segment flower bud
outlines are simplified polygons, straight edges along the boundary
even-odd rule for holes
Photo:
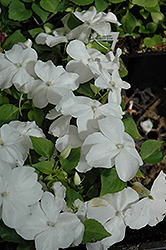
[[[76,171],[75,173],[74,178],[74,184],[77,186],[81,184],[81,180],[79,175]]]
[[[60,158],[66,159],[69,155],[71,151],[71,144],[63,150],[60,155]]]

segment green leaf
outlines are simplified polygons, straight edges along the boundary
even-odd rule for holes
[[[21,238],[16,232],[15,230],[8,227],[2,222],[2,219],[0,222],[0,237],[5,241],[16,243],[20,243],[24,244],[27,242]]]
[[[94,2],[94,0],[71,0],[71,2],[73,2],[75,4],[82,6],[88,5]]]
[[[94,93],[90,87],[90,83],[83,83],[85,84],[80,84],[79,88],[76,90],[77,93],[83,95],[84,95],[93,99],[95,98],[95,94]]]
[[[147,29],[152,33],[154,33],[156,30],[158,26],[157,24],[153,22],[149,22],[146,26]]]
[[[26,20],[30,18],[32,14],[32,11],[28,9],[26,9],[24,3],[21,2],[17,0],[13,0],[10,4],[9,9],[9,18],[15,20],[22,21]]]
[[[38,126],[41,127],[44,119],[45,113],[44,115],[44,111],[38,108],[33,108],[35,109],[31,109],[28,113],[28,117],[30,121],[35,121]]]
[[[70,155],[69,155],[66,159],[60,158],[60,162],[63,169],[68,173],[72,172],[70,171],[72,170],[77,166],[80,158],[80,153],[81,147],[77,147],[79,148],[75,148],[71,149]]]
[[[148,19],[147,18],[149,14],[149,12],[148,12],[143,9],[142,8],[139,12],[143,17],[144,19]]]
[[[163,158],[164,157],[161,151],[160,151],[162,146],[164,142],[162,141],[152,140],[148,140],[144,142],[141,147],[141,156],[144,162],[151,164],[156,164],[160,162]]]
[[[151,16],[154,23],[158,24],[160,22],[164,20],[164,16],[163,13],[159,12],[151,12]]]
[[[91,243],[99,241],[103,239],[104,238],[111,236],[111,234],[105,230],[104,226],[99,222],[94,219],[88,219],[83,222],[85,229],[82,243]]]
[[[59,4],[59,0],[41,0],[40,3],[41,7],[45,10],[53,13],[57,13],[57,7]]]
[[[82,24],[82,22],[78,19],[76,18],[74,14],[71,13],[69,18],[67,22],[68,27],[71,29],[73,29]]]
[[[20,244],[17,246],[17,250],[34,250],[34,246],[33,242],[26,241],[26,243],[24,244]]]
[[[152,7],[158,4],[158,0],[132,0],[132,3],[140,6],[147,7]]]
[[[39,138],[32,136],[30,136],[30,138],[32,142],[34,150],[40,155],[46,157],[44,158],[50,159],[53,154],[55,149],[54,144],[50,140],[43,138]]]
[[[95,0],[95,6],[97,10],[97,12],[102,12],[103,11],[108,7],[109,3],[107,1],[103,0]]]
[[[117,172],[116,172],[115,168],[110,168],[112,169],[106,169],[102,172],[101,177],[101,189],[100,196],[104,195],[108,193],[114,193],[118,192],[122,190],[126,187],[127,183],[122,181],[118,176]]]
[[[34,3],[32,5],[32,10],[40,17],[43,22],[46,22],[47,18],[49,14],[50,13],[40,8],[40,6]]]
[[[52,173],[52,163],[49,161],[43,161],[39,162],[33,165],[32,166],[36,169],[43,173],[48,175]]]
[[[121,19],[122,26],[125,32],[131,34],[134,30],[137,25],[137,21],[135,17],[130,13],[126,13],[126,15],[124,15]]]
[[[0,2],[3,6],[7,7],[12,0],[1,0]]]
[[[35,29],[28,30],[28,31],[33,38],[34,38],[40,33],[45,33],[44,29],[40,28],[33,28]]]
[[[146,37],[143,41],[146,47],[152,47],[158,44],[161,44],[163,40],[162,36],[158,35],[154,35],[152,38],[148,37]]]
[[[66,193],[66,199],[67,205],[71,207],[72,208],[73,208],[73,204],[76,199],[81,199],[79,200],[83,201],[83,199],[81,195],[73,189],[72,189],[68,187],[67,186]]]
[[[22,35],[21,30],[16,30],[13,34],[6,39],[3,45],[3,49],[10,49],[13,45],[18,43],[19,42],[23,42],[23,44],[26,40],[26,38]]]
[[[107,43],[108,42],[98,41],[98,44],[95,40],[91,45],[91,48],[94,48],[105,54],[106,53],[110,50],[111,44]],[[105,48],[101,45],[103,45],[107,48]]]
[[[139,168],[135,176],[136,177],[144,178],[145,180],[145,178],[141,171],[140,170]]]
[[[3,96],[1,96],[0,99],[0,106],[4,104],[9,104],[9,99],[7,97]]]
[[[131,118],[127,118],[124,120],[123,121],[125,128],[125,132],[129,134],[134,140],[137,140],[138,138],[142,138],[142,137],[139,133],[136,125],[133,119]]]
[[[1,126],[6,123],[8,123],[13,120],[18,120],[19,116],[19,108],[11,104],[5,104],[1,106],[0,107],[0,126]]]
[[[90,199],[94,198],[92,197],[97,197],[98,195],[99,188],[97,183],[96,183],[89,188],[87,194],[86,192],[86,196]]]
[[[116,3],[114,4],[119,3],[126,1],[127,0],[109,0],[110,3]]]
[[[128,71],[122,59],[120,57],[119,60],[120,64],[119,73],[122,78],[128,75]]]

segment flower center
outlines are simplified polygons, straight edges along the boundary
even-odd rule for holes
[[[17,68],[18,68],[22,66],[20,63],[18,63],[16,64]]]
[[[121,214],[118,210],[116,213],[116,216],[120,216]]]
[[[108,82],[114,87],[115,86],[115,82],[113,81]]]
[[[50,227],[54,227],[55,225],[56,224],[50,221],[47,221],[47,225]]]
[[[92,106],[92,111],[95,113],[97,109],[97,107],[96,106]]]
[[[46,83],[48,85],[46,86],[51,86],[53,83],[50,81]]]
[[[0,138],[0,145],[3,146],[4,144],[4,143]]]
[[[8,195],[8,193],[6,192],[4,192],[0,194],[2,195],[0,196],[4,197]]]
[[[91,58],[89,58],[88,61],[91,62],[94,60]]]
[[[119,149],[121,149],[125,146],[122,144],[116,144],[116,147]]]

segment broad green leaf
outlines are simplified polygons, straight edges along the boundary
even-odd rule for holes
[[[157,24],[153,22],[149,22],[146,26],[146,28],[151,32],[149,33],[154,33],[156,30],[158,26]]]
[[[59,0],[41,0],[40,3],[41,7],[45,10],[50,12],[55,13],[58,11],[56,10],[58,5],[59,5]]]
[[[132,3],[140,6],[147,7],[153,7],[158,4],[158,0],[132,0]]]
[[[47,18],[49,14],[50,13],[46,11],[41,8],[40,7],[40,6],[34,3],[32,5],[32,10],[40,17],[43,22],[46,22]]]
[[[158,24],[160,22],[164,20],[164,16],[163,13],[159,12],[151,12],[151,16],[154,23]]]
[[[134,30],[137,25],[137,21],[135,17],[130,13],[126,13],[121,19],[122,26],[125,32],[131,34]]]
[[[20,244],[17,246],[17,250],[34,250],[34,246],[33,242],[26,241],[26,243],[24,244]]]
[[[149,12],[160,12],[160,7],[158,3],[154,6],[152,7],[145,7],[145,10]]]
[[[26,40],[26,38],[22,35],[21,30],[16,30],[15,32],[6,39],[3,45],[3,49],[10,49],[13,45],[18,43],[19,42],[25,42]]]
[[[80,86],[76,91],[76,93],[83,95],[84,95],[93,99],[95,98],[95,94],[94,93],[90,87],[90,84],[88,83],[83,83],[85,84],[80,84]]]
[[[27,242],[17,234],[15,230],[8,227],[1,221],[3,220],[0,220],[0,237],[5,241],[16,243],[20,243],[24,244]]]
[[[94,0],[71,0],[72,3],[73,1],[73,3],[81,6],[88,5],[94,2]]]
[[[26,20],[30,18],[32,14],[32,11],[28,9],[26,9],[24,3],[21,2],[17,0],[13,0],[10,4],[9,9],[9,18],[15,20],[22,21]]]
[[[128,75],[128,71],[122,59],[120,57],[119,60],[120,64],[119,73],[122,78]]]
[[[44,115],[44,111],[38,108],[33,108],[35,109],[31,109],[28,113],[28,117],[30,121],[35,121],[38,126],[41,127],[44,119],[45,113]]]
[[[111,236],[111,234],[105,230],[104,226],[99,222],[94,219],[88,219],[83,222],[85,229],[82,243],[92,243],[102,240],[104,238]]]
[[[21,0],[24,2],[33,2],[35,0]]]
[[[4,104],[9,104],[9,99],[7,97],[3,96],[1,96],[0,99],[0,106]]]
[[[79,148],[75,148],[71,149],[70,155],[65,159],[61,158],[60,157],[60,162],[63,169],[68,173],[70,173],[70,171],[74,169],[78,164],[80,157],[80,153],[81,147],[77,147]]]
[[[127,0],[109,0],[110,3],[116,3],[114,4],[119,3],[126,1]]]
[[[116,172],[115,168],[110,168],[112,169],[106,169],[102,172],[101,177],[101,189],[100,196],[104,195],[108,193],[114,193],[118,192],[122,190],[126,187],[127,183],[122,181],[118,176],[117,172]]]
[[[3,6],[7,7],[12,0],[1,0],[0,2]]]
[[[44,29],[43,29],[39,27],[40,28],[36,28],[29,30],[28,31],[33,38],[34,38],[40,33],[45,33]]]
[[[158,35],[154,35],[152,38],[148,37],[146,37],[143,41],[146,47],[152,47],[158,44],[161,44],[163,40],[162,36]]]
[[[93,42],[91,47],[96,49],[105,54],[106,53],[110,50],[111,44],[107,43],[108,42],[98,41],[98,43],[95,41]],[[107,48],[104,48],[105,47]]]
[[[66,199],[67,205],[71,207],[72,208],[73,208],[73,204],[76,199],[81,199],[79,200],[83,201],[83,199],[81,195],[73,189],[72,189],[68,187],[67,186],[66,193]]]
[[[139,133],[136,125],[133,119],[131,118],[127,118],[124,120],[123,121],[125,128],[125,132],[129,134],[134,140],[137,140],[138,138],[142,138],[142,137]]]
[[[147,18],[149,14],[149,12],[144,10],[145,9],[141,9],[139,12],[143,17],[144,19],[148,19]]]
[[[0,126],[1,126],[6,123],[8,123],[13,120],[18,120],[19,116],[19,108],[11,104],[5,104],[1,106],[0,107]]]
[[[54,144],[50,140],[43,138],[39,138],[32,136],[30,136],[30,138],[32,142],[34,150],[40,155],[46,157],[44,158],[50,159],[53,154],[55,149]]]
[[[139,168],[135,176],[136,177],[144,178],[145,180],[145,177],[140,170]]]
[[[69,18],[67,22],[68,27],[71,29],[73,29],[82,24],[82,22],[78,19],[76,18],[74,14],[71,13]]]
[[[103,0],[95,0],[95,6],[97,10],[97,12],[102,12],[103,11],[108,7],[109,3],[107,1]]]
[[[99,190],[98,184],[96,183],[89,188],[87,194],[86,192],[86,196],[90,199],[94,198],[92,197],[96,197],[100,194],[98,194]]]
[[[144,162],[151,164],[156,164],[160,162],[163,158],[164,157],[161,151],[160,152],[163,143],[165,142],[162,141],[152,140],[148,140],[144,142],[141,147],[141,153],[140,153],[142,158]]]
[[[49,161],[42,161],[40,162],[39,162],[33,165],[33,167],[43,173],[48,175],[52,173],[52,163]]]

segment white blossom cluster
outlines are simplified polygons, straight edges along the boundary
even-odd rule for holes
[[[120,179],[125,182],[130,181],[136,174],[143,162],[135,147],[135,143],[131,136],[126,133],[122,120],[123,114],[121,107],[121,90],[130,88],[129,84],[121,79],[118,71],[120,66],[119,59],[121,52],[119,48],[115,55],[110,50],[106,55],[93,48],[87,48],[86,44],[92,30],[100,35],[107,35],[111,30],[110,22],[119,25],[114,13],[97,13],[95,8],[91,7],[88,11],[74,12],[75,16],[82,21],[81,25],[72,30],[67,27],[68,14],[62,19],[64,27],[53,32],[54,36],[42,33],[35,39],[38,44],[46,44],[51,47],[62,42],[68,43],[66,51],[71,60],[67,63],[66,68],[62,66],[55,66],[52,61],[43,62],[39,60],[35,50],[24,44],[15,44],[11,50],[0,53],[0,89],[5,90],[14,85],[17,90],[27,94],[28,99],[32,99],[34,106],[38,108],[43,108],[50,104],[56,105],[47,115],[46,119],[53,120],[48,132],[57,137],[55,147],[60,153],[70,146],[74,148],[81,147],[81,156],[75,171],[85,173],[94,168],[110,169],[114,166]],[[28,151],[33,148],[29,136],[46,138],[43,132],[34,122],[12,121],[8,124],[4,124],[0,129],[0,215],[3,221],[7,226],[15,229],[17,233],[27,240],[35,240],[36,250],[55,250],[61,248],[66,248],[72,245],[78,246],[82,242],[84,231],[83,221],[91,218],[100,222],[111,235],[98,242],[86,244],[87,249],[104,250],[124,238],[126,226],[138,229],[148,224],[154,226],[165,217],[166,209],[166,176],[162,171],[155,181],[150,192],[137,182],[132,187],[128,187],[117,193],[97,197],[85,202],[75,201],[75,208],[79,209],[76,213],[68,208],[65,200],[66,188],[59,182],[55,182],[52,188],[55,194],[42,190],[42,185],[37,181],[38,177],[35,169],[29,166],[24,166]],[[95,89],[108,91],[108,101],[104,103],[85,96],[75,95],[74,91],[81,85],[93,79]],[[76,126],[71,123],[71,119],[75,119]]]

